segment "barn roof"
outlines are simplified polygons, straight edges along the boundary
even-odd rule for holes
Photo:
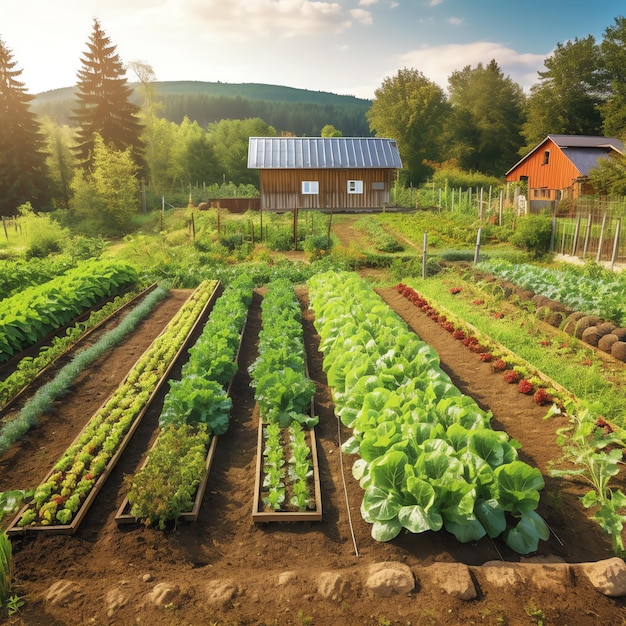
[[[379,168],[400,169],[402,165],[397,145],[395,140],[383,138],[364,137],[249,137],[248,168],[255,169],[329,169],[352,168]]]
[[[599,136],[565,135],[554,134],[548,136],[514,165],[506,174],[507,176],[549,141],[555,144],[574,165],[583,176],[587,175],[592,168],[598,165],[598,161],[613,152],[624,153],[624,144],[618,139]]]

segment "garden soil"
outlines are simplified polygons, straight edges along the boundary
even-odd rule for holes
[[[254,523],[252,518],[255,478],[258,418],[247,369],[256,357],[262,292],[255,292],[239,356],[240,367],[232,388],[233,407],[229,432],[219,437],[198,522],[180,522],[176,528],[162,531],[140,525],[118,526],[114,517],[125,496],[124,478],[138,469],[157,432],[160,397],[145,417],[75,536],[32,534],[13,537],[15,569],[13,589],[25,602],[19,613],[4,618],[6,624],[36,626],[133,625],[159,626],[206,625],[315,625],[450,624],[613,626],[626,624],[626,599],[604,597],[583,577],[571,575],[565,582],[546,587],[532,583],[500,586],[486,581],[478,568],[489,561],[524,561],[498,540],[461,544],[445,532],[402,535],[390,543],[376,543],[359,512],[362,491],[350,473],[352,458],[340,454],[340,442],[350,436],[334,416],[331,394],[326,382],[306,289],[297,290],[303,306],[304,331],[310,377],[316,382],[315,410],[321,421],[316,430],[324,517],[321,522]],[[27,437],[0,460],[0,490],[33,487],[44,478],[56,460],[180,306],[188,292],[172,292],[125,343],[100,359]],[[559,457],[555,429],[564,425],[560,418],[543,419],[546,411],[516,389],[390,287],[378,291],[420,337],[434,346],[454,383],[493,415],[492,427],[503,430],[522,443],[521,458],[546,473],[550,462]],[[602,560],[612,556],[609,543],[578,503],[585,486],[572,481],[555,481],[547,477],[539,511],[549,523],[553,534],[530,559],[558,559],[573,563]],[[369,595],[362,582],[370,564],[401,563],[411,568],[417,581],[414,590],[382,597]],[[428,582],[427,567],[439,563],[469,564],[478,596],[463,601]]]

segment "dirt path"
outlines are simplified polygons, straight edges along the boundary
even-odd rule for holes
[[[441,589],[421,583],[413,593],[373,599],[363,590],[356,573],[377,562],[401,562],[417,570],[438,562],[477,565],[503,557],[520,560],[501,545],[486,541],[462,545],[444,532],[419,535],[405,534],[387,545],[375,542],[359,512],[362,491],[350,473],[352,459],[340,456],[339,443],[349,436],[334,417],[331,393],[327,386],[306,291],[298,293],[304,308],[304,332],[311,377],[316,383],[315,407],[320,419],[317,434],[324,519],[320,522],[254,525],[251,518],[258,419],[247,369],[257,356],[261,294],[255,293],[240,353],[240,368],[233,385],[233,406],[229,431],[220,437],[200,515],[197,523],[182,523],[171,533],[138,526],[118,528],[113,517],[124,496],[123,477],[137,469],[156,431],[159,405],[148,413],[75,537],[39,536],[15,539],[15,590],[27,601],[21,613],[6,623],[31,625],[74,626],[89,624],[166,626],[188,624],[253,625],[278,624],[353,625],[408,624],[537,624],[528,615],[528,606],[541,610],[545,624],[581,626],[604,624],[611,626],[626,623],[626,602],[605,598],[581,580],[571,580],[571,587],[547,590],[532,586],[516,587],[516,595],[479,580],[480,597],[470,603],[441,593]],[[390,288],[379,292],[416,332],[439,351],[443,365],[460,389],[494,413],[494,427],[502,427],[523,443],[523,458],[543,468],[555,456],[554,431],[558,423],[544,421],[533,403],[494,377],[486,365]],[[117,379],[123,375],[156,334],[158,324],[151,318],[126,344],[103,359],[29,438],[0,461],[0,489],[32,485],[41,479]],[[548,482],[541,511],[549,520],[556,534],[539,552],[574,562],[606,558],[608,545],[581,512],[576,485],[562,491]],[[336,572],[343,572],[351,583],[323,597],[321,579],[328,585]],[[154,317],[171,317],[176,302],[168,298]],[[52,584],[65,581],[57,596],[49,597]],[[163,605],[154,603],[155,588],[163,592]],[[347,480],[344,493],[342,466]]]

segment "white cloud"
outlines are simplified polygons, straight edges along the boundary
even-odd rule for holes
[[[430,0],[429,5],[432,7],[436,6],[443,3],[445,1],[443,0]]]
[[[461,24],[462,24],[463,20],[462,18],[453,17],[449,17],[451,18],[448,18],[447,22],[453,25],[457,26]]]
[[[448,77],[456,70],[461,70],[468,65],[474,67],[479,63],[486,65],[491,59],[495,59],[504,75],[509,76],[527,91],[537,80],[537,71],[542,70],[544,60],[548,54],[522,54],[499,43],[482,41],[466,44],[451,44],[439,46],[425,47],[407,52],[397,57],[398,61],[402,67],[414,68],[444,88],[447,88]],[[397,70],[390,74],[395,74]]]
[[[379,0],[359,0],[359,6],[371,6],[377,4]]]
[[[298,36],[318,36],[326,34],[338,34],[348,29],[351,24],[350,16],[338,2],[329,2],[310,0],[230,0],[226,2],[219,0],[184,0],[179,6],[185,13],[187,8],[197,22],[197,28],[203,31],[210,31],[214,36],[236,39],[243,39],[251,36],[288,38]]]
[[[354,9],[350,11],[351,16],[357,21],[365,25],[373,25],[373,18],[371,12],[360,9]]]

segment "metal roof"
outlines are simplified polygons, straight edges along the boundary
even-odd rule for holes
[[[524,156],[504,174],[507,176],[533,154],[544,146],[548,141],[552,141],[572,162],[583,175],[587,175],[590,169],[598,164],[598,160],[607,157],[612,151],[624,154],[624,145],[619,139],[599,136],[561,135],[549,135]]]
[[[330,138],[314,137],[249,137],[248,168],[255,169],[329,169],[352,168],[378,168],[401,169],[402,165],[396,141],[391,139],[366,137],[334,137]]]
[[[624,152],[624,145],[619,139],[599,136],[560,135],[547,135],[557,146],[564,148],[607,148],[614,149],[620,152]]]

